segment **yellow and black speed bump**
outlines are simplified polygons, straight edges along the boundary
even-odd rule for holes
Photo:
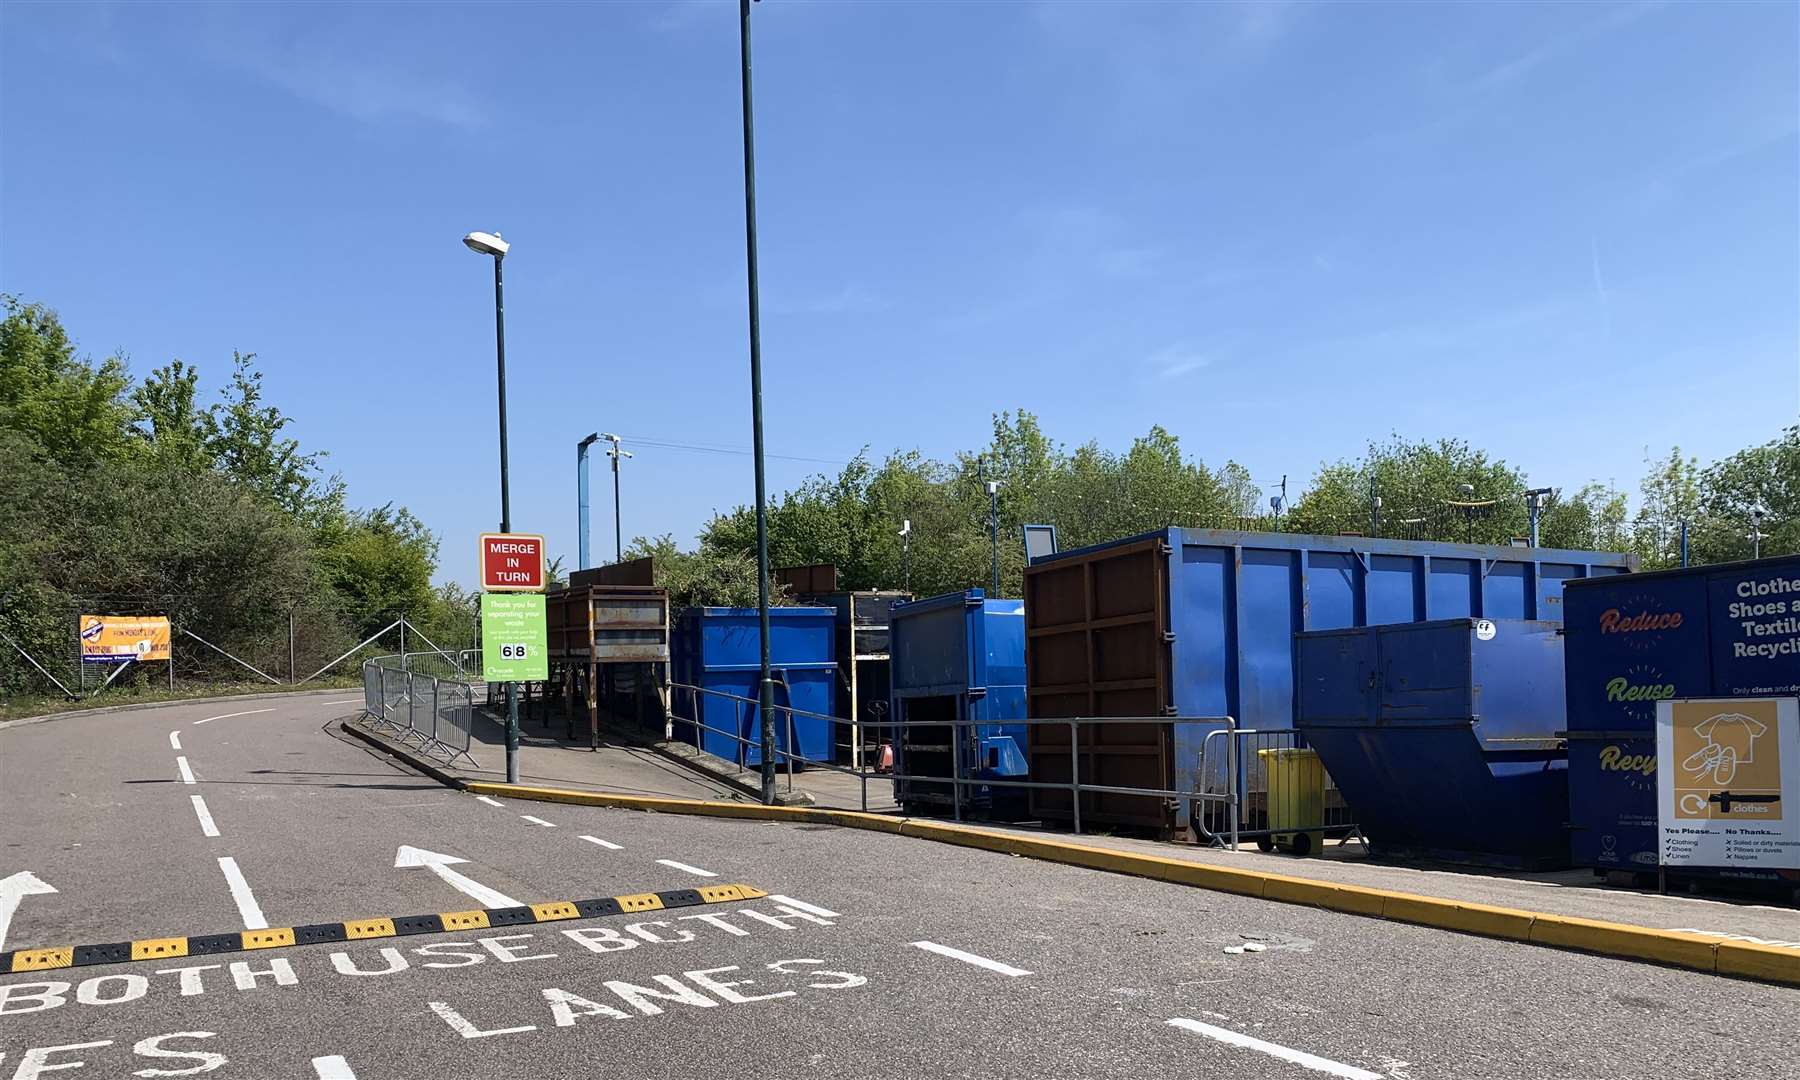
[[[0,951],[0,974],[14,974],[73,967],[272,949],[298,945],[330,943],[552,922],[757,899],[769,894],[751,885],[733,884],[571,901],[554,901],[522,906],[396,917],[386,917],[209,935],[157,938],[103,944]]]

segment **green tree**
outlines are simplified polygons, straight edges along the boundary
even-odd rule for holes
[[[77,355],[75,347],[54,310],[7,295],[0,300],[6,314],[0,322],[0,426],[21,433],[56,461],[69,464],[116,460],[126,455],[134,414],[126,395],[130,382],[125,360],[114,355],[95,365]]]
[[[255,367],[255,354],[234,352],[232,378],[216,411],[216,431],[210,447],[219,466],[230,476],[300,520],[316,523],[342,505],[344,490],[341,477],[322,477],[323,451],[303,452],[297,440],[281,434],[291,422],[276,406],[263,403],[262,374]]]
[[[216,463],[215,444],[219,437],[219,425],[214,410],[198,403],[198,369],[176,360],[153,371],[129,396],[138,413],[137,431],[155,455],[166,463],[191,470],[211,469]]]
[[[1754,546],[1750,537],[1756,511],[1761,510],[1761,555],[1800,553],[1800,425],[1790,427],[1769,442],[1737,452],[1708,467],[1700,477],[1701,509],[1706,525],[1699,539],[1707,562],[1751,557]]]
[[[1372,525],[1373,497],[1380,497],[1381,534],[1433,540],[1503,544],[1526,533],[1528,513],[1523,497],[1526,485],[1520,472],[1461,439],[1409,440],[1395,434],[1387,442],[1371,442],[1361,460],[1324,464],[1305,493],[1296,501],[1283,527],[1293,531],[1332,534],[1344,532],[1367,533]],[[1472,496],[1462,489],[1465,484],[1473,489]]]
[[[656,583],[669,591],[671,607],[703,606],[754,607],[758,601],[756,560],[753,554],[703,544],[694,552],[682,552],[672,536],[666,534],[658,537],[635,537],[625,552],[625,559],[652,558]],[[771,585],[771,603],[782,603],[785,599],[783,590]]]
[[[436,597],[430,580],[437,566],[438,541],[410,511],[388,504],[370,511],[336,513],[325,519],[314,533],[321,581],[329,587],[365,633],[371,632],[400,614],[420,615],[432,611]]]
[[[1640,486],[1639,508],[1632,522],[1633,548],[1639,556],[1644,570],[1680,565],[1680,524],[1689,523],[1691,545],[1709,525],[1701,519],[1702,498],[1701,473],[1696,459],[1684,456],[1676,446],[1665,458],[1647,461],[1648,469]]]

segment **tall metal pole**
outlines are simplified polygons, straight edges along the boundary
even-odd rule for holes
[[[620,505],[620,463],[621,455],[616,438],[611,456],[615,504],[615,562],[622,562],[622,529]]]
[[[755,198],[750,10],[752,0],[740,0],[741,99],[742,103],[747,270],[757,548],[759,629],[759,700],[762,803],[775,803],[775,729],[771,668],[768,552],[761,371],[760,324]]]
[[[987,486],[990,499],[990,531],[992,596],[999,598],[1001,589],[1001,579],[998,537],[997,482],[989,481]]]
[[[503,254],[494,254],[496,324],[501,511],[500,532],[511,532],[508,451],[504,326],[503,276],[502,270]],[[516,784],[519,780],[518,752],[520,740],[517,689],[516,683],[509,680],[506,684],[507,727],[506,734],[506,766],[507,782]]]
[[[590,565],[590,521],[589,447],[599,438],[597,432],[579,442],[577,448],[578,488],[578,569],[587,569]]]
[[[1682,519],[1679,524],[1680,532],[1679,565],[1684,568],[1688,566],[1690,553],[1689,544],[1689,523],[1686,519]]]

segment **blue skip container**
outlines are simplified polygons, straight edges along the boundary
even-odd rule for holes
[[[749,768],[762,764],[759,692],[760,655],[758,610],[751,608],[687,607],[679,613],[671,643],[673,677],[672,706],[674,736],[713,755]],[[824,607],[778,607],[770,610],[771,672],[775,682],[775,735],[777,747],[805,761],[830,762],[837,669],[835,650],[836,612]],[[789,746],[788,714],[783,706],[799,711],[792,718],[793,747]],[[778,754],[778,765],[788,760]]]
[[[1568,755],[1557,735],[1564,726],[1564,645],[1559,621],[1456,619],[1296,634],[1296,727],[1317,752],[1372,846],[1380,852],[1511,867],[1550,868],[1567,865]]]
[[[895,767],[902,774],[950,777],[955,764],[964,779],[1027,779],[1027,725],[1015,722],[1025,717],[1024,616],[1022,600],[987,599],[982,589],[973,589],[895,606],[890,616],[892,717],[896,726]],[[1026,812],[1026,789],[973,785],[962,788],[964,808],[1008,819]],[[946,812],[952,807],[952,786],[946,782],[896,780],[896,800],[911,812]],[[972,721],[953,752],[950,726],[907,727],[908,721]]]

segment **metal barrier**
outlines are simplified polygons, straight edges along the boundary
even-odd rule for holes
[[[1234,717],[1095,717],[920,721],[879,725],[891,730],[907,727],[951,727],[951,776],[893,772],[874,774],[872,770],[805,758],[792,752],[795,715],[867,728],[878,726],[776,704],[776,713],[786,713],[787,750],[778,742],[773,751],[778,762],[786,759],[787,787],[791,792],[796,764],[854,775],[860,780],[862,810],[868,811],[868,783],[872,774],[890,780],[950,786],[953,819],[963,820],[966,788],[1006,788],[1069,791],[1073,833],[1082,833],[1081,806],[1083,793],[1141,796],[1188,804],[1190,826],[1199,841],[1235,847],[1240,838],[1271,838],[1278,832],[1323,832],[1329,835],[1362,837],[1352,822],[1293,823],[1281,829],[1243,827],[1266,815],[1270,795],[1266,773],[1254,750],[1296,748],[1297,733],[1291,730],[1261,731],[1238,728]],[[1194,722],[1224,725],[1204,740],[1195,791],[1096,784],[1081,781],[1081,730],[1111,725]],[[976,729],[1001,725],[1060,726],[1069,728],[1071,777],[1068,783],[966,776],[963,764],[977,751]],[[745,766],[748,747],[761,741],[739,735],[749,711],[760,706],[756,699],[682,683],[670,683],[672,691],[685,692],[685,701],[693,705],[691,717],[679,715],[679,693],[671,694],[671,717],[680,723],[725,736],[738,745],[737,763]],[[700,722],[699,694],[735,702],[738,731],[728,731]],[[1228,823],[1224,829],[1209,828],[1209,813],[1223,814]],[[1222,782],[1217,791],[1209,785],[1209,766]],[[1215,742],[1225,750],[1223,756],[1207,753]]]
[[[365,710],[373,727],[391,727],[402,744],[417,744],[422,751],[443,753],[447,761],[462,757],[473,759],[470,753],[473,724],[473,686],[461,679],[410,669],[422,654],[376,658],[364,663]]]
[[[1202,741],[1189,824],[1197,841],[1235,850],[1243,839],[1253,839],[1264,852],[1273,849],[1277,835],[1310,833],[1368,844],[1338,799],[1340,812],[1335,814],[1330,802],[1336,786],[1325,776],[1318,822],[1275,824],[1275,808],[1299,802],[1299,795],[1283,772],[1271,774],[1261,752],[1304,749],[1300,733],[1293,729],[1240,729],[1227,717],[1226,727],[1208,733]]]

